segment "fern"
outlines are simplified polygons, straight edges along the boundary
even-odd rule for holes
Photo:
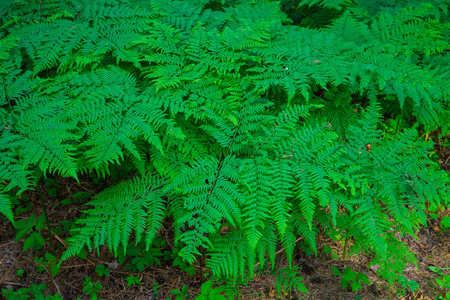
[[[6,194],[2,193],[1,195],[0,193],[0,212],[7,217],[7,219],[13,223],[14,225],[14,218],[13,211],[11,206],[11,202],[9,198]]]
[[[93,205],[94,208],[86,211],[87,217],[76,222],[80,225],[76,236],[70,239],[70,244],[74,246],[67,250],[62,258],[64,259],[77,254],[85,245],[99,249],[100,245],[107,244],[110,249],[116,253],[120,244],[125,250],[129,242],[132,231],[135,231],[135,242],[138,243],[144,237],[147,251],[162,225],[162,221],[165,214],[165,202],[160,190],[164,182],[158,178],[147,175],[140,178],[135,178],[112,187],[103,191],[95,197],[96,198],[85,205]]]
[[[67,260],[86,247],[91,250],[106,244],[114,254],[131,244],[144,240],[148,248],[161,228],[164,217],[173,220],[175,241],[183,245],[179,256],[192,263],[203,253],[207,258],[207,267],[216,275],[224,275],[231,279],[252,277],[257,264],[274,266],[277,247],[282,246],[291,265],[297,240],[302,238],[317,255],[316,235],[321,229],[331,236],[338,228],[344,238],[354,240],[349,253],[373,252],[384,276],[392,282],[402,272],[404,264],[415,260],[398,243],[390,229],[414,236],[414,232],[422,223],[427,204],[448,205],[448,176],[427,158],[431,143],[419,138],[420,132],[446,128],[449,105],[447,1],[432,0],[423,3],[399,1],[391,8],[383,1],[302,1],[299,6],[305,11],[289,11],[289,1],[283,1],[286,14],[274,1],[175,1],[171,0],[133,1],[45,1],[41,3],[19,0],[0,10],[0,183],[0,212],[12,221],[14,217],[10,197],[34,187],[33,170],[76,178],[87,173],[105,177],[118,164],[133,178],[104,190],[88,203],[91,207],[78,222],[78,229],[62,259]],[[389,115],[404,126],[391,140],[383,137],[382,123]],[[289,275],[278,283],[302,289],[301,281]],[[303,13],[310,15],[299,23],[295,16]]]
[[[289,290],[289,294],[291,294],[293,290],[302,292],[306,293],[310,294],[309,293],[302,281],[304,279],[295,275],[297,275],[300,268],[298,267],[294,267],[290,269],[286,268],[281,270],[277,277],[276,284],[277,296],[278,294],[279,297],[282,286],[284,286],[287,292],[287,290]]]

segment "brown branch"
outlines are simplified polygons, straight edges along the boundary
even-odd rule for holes
[[[10,267],[6,272],[2,278],[0,280],[0,285],[6,277],[7,275],[11,270],[16,263],[21,257],[23,255],[23,251]]]

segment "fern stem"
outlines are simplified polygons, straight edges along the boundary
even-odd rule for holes
[[[235,132],[234,133],[233,137],[228,147],[227,152],[225,156],[226,158],[229,155],[230,151],[231,148],[234,143],[236,137],[238,133],[242,123],[242,119],[244,114],[244,109],[242,109],[241,112],[238,124]]]

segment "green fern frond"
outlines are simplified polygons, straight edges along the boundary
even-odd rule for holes
[[[227,234],[216,239],[212,247],[212,251],[210,253],[210,257],[207,261],[207,266],[212,270],[213,274],[223,274],[229,277],[235,276],[235,274],[241,274],[242,277],[246,270],[246,264],[248,260],[255,261],[254,255],[250,249],[247,238],[241,233],[237,231],[231,231]],[[254,269],[250,266],[250,273]]]
[[[292,175],[292,169],[291,164],[289,161],[290,157],[288,156],[283,159],[280,159],[274,163],[274,170],[273,179],[274,193],[272,200],[271,209],[274,222],[275,220],[276,227],[282,238],[286,232],[290,218],[291,218],[290,212],[292,203],[287,200],[293,196],[292,189],[295,183],[295,181]]]
[[[0,191],[0,213],[2,213],[10,222],[14,224],[14,215],[13,213],[11,201],[8,195],[4,194],[5,191]]]
[[[135,177],[103,191],[93,199],[63,260],[77,254],[84,246],[98,248],[105,243],[114,253],[132,243],[144,240],[148,248],[159,231],[166,216],[173,222],[175,241],[181,245],[180,257],[192,263],[202,255],[209,257],[207,266],[216,275],[236,278],[252,277],[256,263],[274,265],[278,247],[283,246],[291,265],[296,241],[302,237],[317,255],[316,235],[320,231],[352,241],[351,252],[371,251],[385,268],[383,274],[392,281],[411,256],[404,254],[389,229],[411,234],[424,222],[426,205],[438,206],[449,202],[449,177],[429,158],[430,143],[419,141],[421,133],[439,129],[440,139],[449,133],[446,125],[449,106],[447,2],[443,0],[412,1],[400,0],[393,5],[384,0],[301,0],[301,10],[292,10],[292,1],[218,1],[172,0],[132,1],[104,0],[94,1],[50,0],[40,3],[15,0],[0,15],[0,64],[0,181],[4,185],[0,200],[0,211],[12,220],[9,195],[33,188],[31,169],[76,177],[84,173],[105,175],[119,163],[121,172]],[[302,286],[291,269],[281,282],[286,286]]]
[[[381,209],[378,203],[374,201],[369,197],[364,197],[362,201],[358,201],[359,207],[355,212],[358,217],[353,224],[358,225],[359,223],[362,228],[362,232],[366,235],[375,251],[379,255],[385,259],[386,259],[388,245],[384,237],[385,233],[389,230],[389,223],[385,215],[381,213]]]
[[[137,177],[120,183],[99,193],[95,198],[85,205],[92,205],[95,207],[86,211],[87,217],[76,221],[82,226],[77,230],[77,234],[69,240],[70,246],[64,254],[62,260],[78,254],[81,249],[86,246],[90,249],[92,246],[98,250],[101,245],[107,244],[110,250],[116,253],[120,244],[126,249],[133,231],[135,232],[135,239],[137,244],[144,236],[147,249],[150,247],[153,240],[161,228],[166,209],[166,202],[161,193],[161,188],[164,184],[164,180],[149,174],[140,178]]]
[[[303,237],[308,245],[309,245],[316,255],[317,255],[317,249],[316,236],[317,234],[313,229],[308,222],[305,221],[302,215],[302,213],[298,212],[293,213],[294,218],[293,225],[297,233]]]
[[[314,5],[319,5],[329,9],[334,9],[341,10],[343,6],[350,4],[354,3],[353,2],[352,0],[303,0],[299,3],[299,7],[303,5],[309,5],[310,7]]]
[[[245,221],[243,227],[244,228],[250,245],[254,250],[258,242],[262,237],[262,231],[265,227],[265,223],[270,215],[270,207],[271,203],[269,195],[273,189],[273,183],[271,183],[271,177],[267,170],[268,166],[264,166],[265,159],[256,156],[254,159],[243,160],[240,167],[241,181],[244,187],[244,192],[243,194],[245,199],[243,203],[243,217]]]

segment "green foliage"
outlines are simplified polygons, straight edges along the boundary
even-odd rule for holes
[[[223,288],[222,287],[218,287],[213,289],[214,280],[212,279],[205,282],[201,285],[201,294],[195,297],[195,300],[223,300],[227,299],[226,297],[220,294],[223,290]]]
[[[188,300],[189,298],[189,292],[186,286],[187,285],[183,285],[181,289],[182,290],[172,290],[170,291],[171,293],[176,295],[176,300]]]
[[[14,219],[13,212],[11,206],[12,206],[11,203],[10,199],[4,194],[0,194],[0,212],[8,218],[8,220],[9,220],[14,223]]]
[[[29,202],[30,199],[26,195],[20,194],[11,197],[11,203],[14,209],[14,214],[19,215],[23,213],[28,212],[32,209],[32,203]],[[15,225],[14,221],[12,225]]]
[[[443,279],[436,279],[436,282],[438,285],[442,290],[442,295],[439,296],[438,299],[450,299],[450,292],[444,292],[445,290],[449,290],[450,288],[450,275],[445,275],[441,278]]]
[[[124,264],[127,258],[130,258],[130,264],[126,264],[126,269],[135,272],[141,272],[148,266],[152,267],[155,263],[161,267],[161,262],[158,257],[165,255],[155,246],[156,239],[153,244],[152,243],[153,247],[146,249],[145,242],[142,242],[138,245],[134,246],[130,245],[125,249],[121,248],[115,253],[117,258],[120,265]]]
[[[327,254],[330,253],[332,259],[337,259],[339,257],[333,249],[327,245],[325,245],[323,251],[323,253]]]
[[[76,221],[64,259],[107,245],[123,264],[126,253],[133,256],[130,267],[138,272],[159,261],[160,252],[151,246],[165,220],[172,220],[179,257],[189,265],[205,254],[207,268],[215,275],[235,280],[253,277],[256,263],[274,265],[277,247],[283,247],[290,265],[298,237],[303,238],[302,247],[317,255],[316,235],[321,231],[351,241],[350,253],[373,252],[372,264],[380,265],[379,273],[392,284],[415,258],[397,239],[395,233],[412,235],[426,220],[425,209],[449,204],[449,178],[428,155],[433,143],[420,135],[438,129],[441,137],[449,134],[448,120],[450,105],[448,1],[356,1],[326,0],[282,1],[284,13],[276,1],[184,1],[166,0],[142,1],[45,1],[41,3],[18,0],[0,8],[0,212],[14,222],[11,200],[33,187],[39,175],[57,174],[77,179],[82,175],[99,178],[110,176],[116,184],[95,195],[73,194],[72,202],[88,203],[85,215]],[[20,238],[32,231],[27,249],[39,241],[33,218],[19,222]],[[303,13],[311,16],[300,23],[295,18]],[[95,285],[87,283],[93,296]]]
[[[440,268],[432,266],[427,267],[433,272],[442,277],[440,278],[436,278],[435,280],[440,290],[439,296],[438,294],[435,299],[450,299],[450,292],[445,292],[450,289],[450,275],[444,275],[443,270],[445,270],[449,271],[450,267],[446,268]]]
[[[39,231],[46,226],[45,221],[45,215],[43,214],[39,215],[37,219],[33,213],[27,220],[20,220],[15,223],[15,229],[19,230],[16,236],[15,240],[18,241],[27,235],[28,235],[24,243],[23,252],[33,247],[34,250],[38,250],[42,248],[45,242],[44,239]]]
[[[402,288],[407,288],[413,292],[413,294],[420,289],[419,285],[418,285],[417,281],[412,280],[408,280],[406,277],[402,276],[400,276],[398,281],[400,285],[401,283]],[[402,297],[405,297],[406,293],[406,290],[402,289],[397,292],[397,296],[398,295]]]
[[[25,299],[46,300],[60,300],[64,299],[58,294],[52,295],[47,294],[46,289],[46,284],[40,284],[36,285],[32,283],[29,288],[21,288],[16,291],[15,292],[12,288],[8,289],[2,289],[2,296],[7,300],[21,300]]]
[[[77,254],[86,243],[88,247],[92,247],[90,238],[94,237],[94,246],[97,248],[106,242],[112,251],[117,252],[120,242],[125,250],[133,229],[136,231],[136,243],[140,242],[143,233],[145,233],[145,241],[148,249],[157,232],[161,227],[161,223],[164,215],[165,205],[165,201],[157,190],[164,183],[160,179],[149,176],[139,178],[134,178],[133,180],[125,181],[114,187],[104,190],[86,205],[94,205],[96,208],[86,211],[88,217],[84,219],[79,219],[76,223],[82,227],[77,228],[78,234],[70,241],[77,247],[73,247],[66,252],[65,257]],[[102,221],[98,222],[100,216]],[[106,236],[105,232],[109,232]]]
[[[44,185],[49,196],[52,197],[57,197],[57,190],[60,186],[58,181],[52,178],[45,178],[44,183]]]
[[[285,291],[289,291],[289,295],[294,291],[298,292],[307,293],[309,294],[309,292],[303,283],[303,278],[298,275],[300,268],[295,266],[291,268],[285,268],[279,271],[276,282],[276,288],[278,297],[280,296],[280,292],[283,286]]]
[[[338,268],[334,267],[331,267],[332,271],[333,269],[333,274],[337,276],[342,276],[341,279],[341,285],[343,289],[346,289],[349,284],[352,290],[353,291],[357,291],[362,289],[362,283],[369,284],[370,284],[370,282],[367,277],[367,275],[363,273],[359,273],[352,271],[350,267],[346,268],[342,274]]]
[[[136,285],[140,285],[141,283],[140,278],[137,276],[131,275],[125,278],[125,279],[127,282],[127,287]]]
[[[445,216],[444,218],[443,216],[441,223],[440,223],[442,231],[444,232],[450,229],[450,218],[449,216]]]
[[[152,299],[157,299],[159,295],[158,287],[159,289],[159,284],[158,282],[154,282],[153,284],[153,288],[154,296],[153,294]]]
[[[242,296],[242,292],[241,287],[248,287],[250,283],[253,278],[247,273],[243,278],[229,278],[221,276],[213,276],[212,280],[214,280],[216,284],[222,288],[222,293],[230,299],[238,298]],[[203,278],[208,278],[209,274],[207,273],[203,273]]]
[[[104,288],[103,287],[100,283],[97,282],[93,283],[90,276],[86,276],[85,281],[83,281],[83,290],[87,295],[91,296],[91,300],[95,300],[97,299],[97,295],[100,290]]]
[[[74,203],[83,203],[83,202],[91,197],[91,194],[83,191],[78,191],[71,195],[71,199],[73,202]]]
[[[158,248],[151,248],[147,250],[143,249],[139,247],[129,247],[126,252],[127,256],[133,257],[131,260],[131,264],[125,268],[134,272],[138,271],[141,272],[148,266],[152,267],[155,263],[161,267],[161,263],[158,257],[163,255]]]
[[[181,270],[186,272],[191,276],[195,274],[195,267],[193,264],[189,264],[184,261],[178,254],[180,250],[178,247],[174,247],[171,252],[169,251],[164,251],[164,259],[165,261],[172,260],[172,266],[178,266]]]
[[[35,257],[34,260],[36,262],[37,266],[36,271],[38,272],[42,272],[47,271],[48,274],[51,274],[52,277],[56,276],[59,272],[60,268],[58,264],[59,259],[58,259],[53,255],[49,253],[45,253],[44,257]]]
[[[105,265],[101,264],[99,265],[97,265],[95,270],[98,275],[101,276],[108,276],[110,272],[110,269],[105,267]]]

